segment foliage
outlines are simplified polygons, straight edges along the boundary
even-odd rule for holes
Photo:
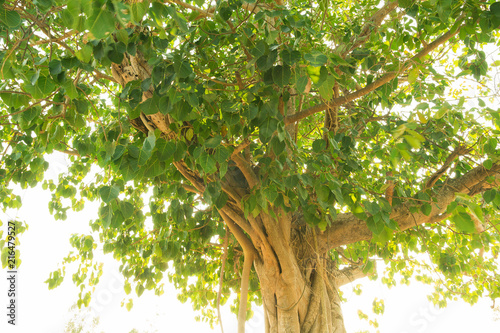
[[[389,285],[408,283],[410,278],[437,285],[433,300],[442,305],[457,295],[472,303],[484,296],[498,299],[498,209],[500,205],[498,136],[500,129],[500,113],[495,105],[496,91],[489,83],[500,60],[488,57],[497,55],[500,2],[442,0],[385,2],[373,1],[221,1],[213,2],[86,0],[1,1],[0,20],[1,129],[0,198],[4,208],[20,206],[20,199],[8,186],[15,183],[26,189],[40,183],[53,194],[49,209],[56,219],[66,219],[67,210],[80,211],[87,201],[100,201],[99,217],[90,222],[95,235],[73,235],[71,242],[77,252],[65,262],[80,260],[89,271],[72,278],[82,288],[80,304],[88,304],[91,286],[98,282],[99,272],[92,272],[93,251],[99,246],[122,262],[120,270],[127,279],[125,292],[140,295],[147,289],[161,295],[164,275],[181,290],[181,302],[190,299],[206,320],[213,322],[218,301],[219,277],[222,273],[221,304],[239,289],[247,248],[238,229],[258,248],[259,231],[252,219],[280,221],[285,214],[306,223],[291,226],[292,232],[317,229],[321,249],[328,251],[335,267],[357,262],[366,274],[374,270],[369,258],[382,258],[388,267],[381,280]],[[57,182],[43,179],[49,164],[44,157],[56,151],[67,153],[72,166]],[[364,227],[350,228],[353,237],[336,240],[337,227],[353,215]],[[249,300],[261,304],[263,296],[258,276],[253,271],[249,283]],[[59,285],[65,271],[58,271],[48,281],[51,287]],[[229,208],[238,213],[241,220],[227,214]],[[469,82],[478,88],[472,93],[467,92]]]
[[[75,303],[69,310],[71,317],[66,324],[64,332],[67,333],[91,333],[98,332],[99,322],[99,317],[95,317],[91,312],[90,309],[85,309],[79,310],[78,306]]]

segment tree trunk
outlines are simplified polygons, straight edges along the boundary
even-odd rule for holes
[[[338,291],[339,282],[341,285],[344,280],[338,279],[339,273],[328,257],[320,257],[319,252],[315,251],[315,246],[304,241],[304,234],[300,235],[293,226],[290,238],[283,234],[274,237],[269,235],[258,250],[259,254],[258,258],[254,260],[254,266],[260,281],[260,286],[265,314],[267,332],[273,333],[296,332],[345,332]],[[264,213],[257,217],[268,222],[262,224],[278,231],[277,226],[290,224],[290,217],[283,214],[281,218],[272,219]],[[312,229],[303,224],[300,231],[310,233]],[[297,221],[293,221],[292,225],[297,226]],[[257,222],[249,220],[250,225]],[[266,234],[273,234],[272,230]]]
[[[244,332],[244,322],[246,311],[248,281],[252,262],[259,279],[266,320],[266,331],[271,333],[298,332],[332,332],[341,333],[345,332],[338,291],[338,287],[359,277],[364,276],[357,267],[348,271],[338,269],[330,258],[325,255],[325,246],[329,249],[334,248],[328,238],[324,241],[324,234],[319,234],[317,239],[313,228],[306,223],[302,214],[285,213],[282,209],[268,207],[266,212],[261,211],[255,218],[251,213],[246,219],[243,210],[243,198],[249,195],[253,189],[260,187],[259,172],[249,159],[241,154],[244,144],[236,148],[230,159],[233,164],[228,170],[224,178],[220,180],[222,189],[229,197],[228,203],[218,210],[225,223],[241,246],[246,260],[242,276],[239,321],[239,333]],[[150,77],[151,70],[138,51],[136,56],[126,54],[121,65],[112,64],[113,78],[122,85],[134,79],[146,79]],[[159,113],[147,115],[141,113],[139,118],[131,119],[131,124],[140,131],[146,133],[159,129],[165,137],[174,140],[180,139],[170,129],[170,116]],[[197,172],[190,170],[183,161],[178,161],[173,164],[192,186],[186,186],[188,190],[203,196],[206,184],[204,179]],[[153,92],[149,90],[143,93],[143,100],[150,98]],[[293,138],[295,128],[291,122],[287,128]],[[290,117],[295,110],[290,106],[287,112]],[[320,240],[319,247],[316,239]]]

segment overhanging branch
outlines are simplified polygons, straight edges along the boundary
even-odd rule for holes
[[[376,270],[372,270],[369,272],[363,272],[364,266],[351,266],[341,270],[334,276],[335,284],[338,287],[345,285],[354,281],[358,279],[372,275],[375,271]]]
[[[390,72],[383,75],[377,80],[356,91],[341,97],[335,98],[325,103],[322,103],[292,115],[286,117],[284,121],[285,125],[294,123],[316,113],[321,112],[330,107],[340,106],[362,97],[394,79],[401,73],[405,72],[408,69],[415,63],[419,61],[435,49],[446,42],[460,31],[460,27],[450,30],[431,43],[426,46],[414,56],[405,62],[398,71]]]
[[[406,202],[393,208],[390,218],[398,223],[400,232],[406,230],[412,227],[427,223],[434,223],[448,217],[445,212],[448,206],[455,198],[457,193],[462,193],[470,195],[474,195],[482,192],[490,188],[500,186],[500,163],[496,163],[488,170],[481,165],[473,169],[467,173],[457,178],[451,179],[445,182],[435,196],[436,202],[432,204],[432,209],[430,214],[426,215],[419,210],[412,214],[409,208],[420,204],[415,202]],[[372,239],[372,233],[368,228],[365,221],[355,216],[351,213],[339,214],[333,223],[322,233],[318,235],[320,247],[319,251],[324,252],[340,246],[354,243],[360,241]],[[491,182],[486,181],[491,177],[493,178]]]

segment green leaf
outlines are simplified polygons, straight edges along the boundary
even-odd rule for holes
[[[74,99],[73,102],[76,108],[76,110],[79,114],[83,114],[84,115],[88,114],[88,110],[89,106],[88,102],[86,100]]]
[[[78,93],[77,89],[72,80],[68,80],[63,84],[66,93],[70,99],[74,99],[78,97]]]
[[[142,150],[150,152],[154,149],[156,141],[156,137],[154,133],[155,132],[150,131],[147,138],[145,139],[143,145]]]
[[[156,147],[157,147],[156,154],[160,162],[165,162],[172,158],[174,153],[175,153],[176,147],[175,142],[171,141],[167,142],[164,138],[160,138],[157,140]]]
[[[144,114],[149,115],[158,113],[162,113],[165,114],[168,109],[168,98],[167,96],[163,96],[161,97],[156,94],[152,94],[154,95],[150,98],[139,104],[139,108]]]
[[[496,2],[490,5],[490,11],[495,17],[500,18],[500,2]]]
[[[89,63],[92,58],[93,49],[91,45],[89,44],[85,44],[81,49],[76,52],[76,57],[81,61],[85,63]]]
[[[335,79],[331,75],[327,77],[327,78],[321,85],[318,89],[321,97],[326,100],[329,100],[333,98],[333,88],[335,84]]]
[[[421,145],[421,143],[418,139],[413,136],[409,135],[404,135],[405,140],[409,143],[412,148],[416,149],[420,149]]]
[[[294,65],[296,62],[300,61],[301,57],[301,53],[299,51],[295,50],[291,51],[292,50],[285,50],[281,52],[281,56],[285,64],[289,65],[290,66]]]
[[[146,13],[147,9],[147,4],[144,2],[135,2],[130,5],[130,8],[131,18],[134,23],[139,24]]]
[[[143,293],[145,289],[143,285],[139,283],[139,285],[138,283],[135,289],[137,296],[140,297]]]
[[[215,150],[215,151],[213,156],[218,163],[223,163],[227,161],[231,154],[230,153],[227,148],[220,146]]]
[[[52,76],[58,75],[58,74],[62,72],[62,65],[60,60],[53,60],[49,62],[49,71]]]
[[[328,202],[330,195],[331,192],[328,186],[327,186],[323,184],[316,188],[316,192],[319,200],[323,201],[324,202]]]
[[[272,71],[273,79],[274,83],[278,85],[278,86],[282,88],[287,85],[289,84],[290,79],[291,75],[291,71],[289,67],[287,66],[283,66],[279,65],[274,67],[273,68],[273,73]]]
[[[484,199],[486,203],[488,203],[492,202],[495,198],[497,194],[497,190],[493,189],[492,189],[485,191],[483,194],[483,199]]]
[[[134,212],[134,207],[130,202],[124,201],[120,201],[119,205],[119,209],[124,218],[126,219],[130,217],[131,217]]]
[[[148,161],[144,168],[144,177],[148,178],[152,178],[156,177],[160,175],[165,172],[164,171],[165,167],[161,165],[164,163],[160,163],[157,158],[154,157]]]
[[[326,143],[325,140],[321,139],[318,139],[314,141],[312,145],[312,148],[315,153],[319,153],[323,151],[326,147]]]
[[[300,93],[304,93],[306,88],[309,81],[308,77],[306,76],[302,76],[300,77],[299,77],[296,83],[296,87],[297,89]]]
[[[272,66],[275,62],[277,58],[277,53],[278,52],[274,51],[262,56],[257,59],[256,63],[258,68],[262,71],[266,71],[273,67]]]
[[[446,106],[444,105],[435,113],[434,118],[437,119],[441,119],[449,110],[450,109]]]
[[[205,152],[203,152],[199,158],[199,162],[203,170],[206,174],[210,174],[215,172],[216,170],[217,172],[216,163],[212,156]]]
[[[110,205],[105,205],[99,209],[99,216],[102,223],[103,228],[105,228],[105,229],[109,227],[111,223],[112,213],[112,209]]]
[[[52,79],[48,77],[42,76],[40,76],[34,85],[26,85],[25,87],[26,91],[30,93],[34,99],[41,99],[48,96],[50,94],[54,91],[55,87],[55,85]]]
[[[19,14],[15,11],[9,11],[2,8],[0,8],[0,21],[4,23],[7,27],[12,28],[18,27],[21,23],[21,18]]]
[[[125,156],[121,161],[120,166],[120,172],[121,172],[124,179],[126,181],[133,179],[138,172],[138,160],[129,156]]]
[[[493,168],[493,163],[491,159],[488,159],[483,162],[483,167],[488,170],[491,170],[492,166]]]
[[[112,200],[118,197],[119,193],[120,193],[120,189],[118,185],[114,185],[112,186],[104,186],[99,189],[99,193],[101,198],[103,202],[108,203]]]
[[[206,143],[204,144],[206,148],[214,148],[219,147],[222,141],[222,136],[218,135],[217,136],[210,138],[204,142]]]
[[[115,20],[113,14],[106,9],[94,7],[94,10],[92,16],[88,18],[85,22],[85,26],[92,34],[96,39],[101,39],[107,36],[107,35],[115,30]]]
[[[267,117],[261,124],[259,127],[259,137],[263,143],[267,143],[277,129],[278,125],[278,120],[272,117]]]
[[[304,55],[304,59],[309,62],[311,66],[318,67],[325,65],[328,60],[328,57],[320,52],[314,51],[312,53],[308,53]]]
[[[127,311],[131,311],[131,310],[133,306],[133,299],[129,299],[129,300],[126,305],[126,307]]]
[[[408,76],[408,82],[411,84],[415,83],[419,76],[419,73],[420,71],[418,67],[416,67],[409,71]]]
[[[137,161],[139,166],[141,166],[145,165],[147,161],[151,158],[152,154],[152,151],[147,149],[144,149],[144,148],[139,151],[138,159]],[[146,144],[146,140],[144,143]]]
[[[187,21],[181,14],[177,12],[176,8],[174,6],[173,6],[166,7],[167,10],[170,15],[174,20],[178,26],[181,30],[184,33],[188,31]]]
[[[455,224],[456,227],[459,232],[468,233],[474,233],[476,229],[474,223],[469,214],[468,214],[464,212],[460,212],[454,216],[452,220]]]
[[[316,84],[320,82],[321,68],[322,67],[309,66],[308,65],[306,69],[308,74],[311,79],[312,82]]]
[[[375,235],[379,235],[384,231],[385,227],[385,226],[382,220],[381,219],[377,219],[373,216],[369,216],[366,221],[367,226],[371,232]]]
[[[174,68],[177,75],[181,78],[187,78],[191,73],[192,75],[193,71],[190,64],[187,60],[180,60],[182,61],[178,61],[174,62]]]
[[[219,14],[221,18],[225,21],[229,20],[233,12],[233,11],[230,7],[226,5],[221,5],[219,9]]]
[[[430,216],[432,209],[432,208],[431,204],[428,203],[424,203],[420,208],[423,214],[427,216]]]

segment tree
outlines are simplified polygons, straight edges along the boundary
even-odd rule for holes
[[[1,199],[5,207],[19,205],[20,199],[8,186],[13,183],[25,188],[41,183],[53,193],[49,208],[56,218],[65,219],[67,209],[80,210],[87,201],[101,200],[98,219],[89,222],[97,235],[74,235],[71,241],[77,252],[65,261],[81,260],[82,269],[72,278],[81,288],[79,306],[90,301],[90,287],[98,281],[99,268],[91,263],[97,243],[122,263],[126,293],[153,290],[160,296],[164,274],[182,291],[181,300],[189,300],[212,323],[217,317],[215,309],[237,291],[239,328],[242,333],[251,302],[264,305],[267,332],[344,332],[339,286],[375,272],[374,259],[385,260],[384,282],[393,286],[397,272],[405,283],[412,277],[436,287],[432,300],[441,305],[458,296],[473,304],[480,296],[500,297],[496,259],[498,254],[499,161],[498,140],[500,114],[491,103],[496,96],[488,82],[498,60],[488,58],[486,50],[497,45],[500,20],[500,3],[477,1],[299,1],[206,1],[20,0],[2,2],[1,21],[2,128]],[[72,166],[57,182],[42,180],[48,164],[43,157],[55,151],[68,153]],[[465,81],[478,83],[477,95],[469,94],[458,85]],[[49,288],[58,286],[65,274],[61,269],[49,277]]]

